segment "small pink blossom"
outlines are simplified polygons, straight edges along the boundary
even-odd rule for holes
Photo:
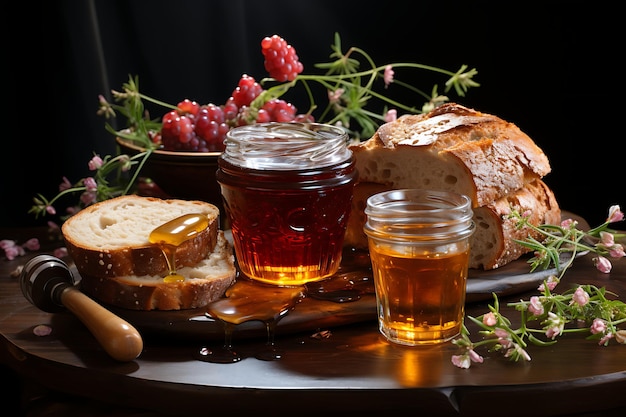
[[[385,89],[386,88],[394,81],[394,77],[395,73],[393,70],[391,65],[387,65],[384,70],[384,74],[383,77],[385,85]]]
[[[479,363],[483,363],[484,360],[482,356],[477,353],[472,349],[468,350],[469,356],[472,362]]]
[[[61,248],[56,248],[53,252],[53,256],[57,257],[58,258],[62,258],[68,256],[68,251],[66,247],[59,247]]]
[[[468,349],[464,354],[460,355],[453,355],[451,359],[452,363],[456,366],[463,369],[468,369],[472,362],[479,363],[483,363],[483,357],[481,356],[472,349]]]
[[[598,345],[605,345],[605,347],[614,336],[611,332],[608,332],[599,340]]]
[[[22,245],[26,249],[35,251],[40,249],[40,244],[38,239],[36,238],[32,238],[28,240]]]
[[[0,247],[4,250],[6,258],[9,260],[12,260],[19,256],[25,255],[25,249],[21,246],[16,244],[16,242],[12,240],[2,240],[0,243]]]
[[[626,252],[624,250],[623,246],[620,244],[616,244],[611,247],[609,251],[609,255],[613,258],[619,258],[624,257],[626,256]]]
[[[466,369],[470,368],[471,362],[471,361],[468,354],[463,354],[461,355],[452,355],[452,356],[451,360],[453,364],[459,368]]]
[[[547,337],[551,339],[555,339],[559,335],[562,333],[564,326],[564,319],[552,312],[548,312],[548,319],[544,323],[546,324],[545,329],[545,333]]]
[[[33,334],[34,334],[41,337],[50,335],[52,331],[52,327],[45,325],[38,325],[33,328]]]
[[[342,88],[338,88],[337,90],[333,91],[329,90],[328,93],[328,99],[330,103],[330,104],[334,104],[338,103],[342,95],[344,94],[345,90]]]
[[[48,204],[45,208],[46,212],[51,215],[55,215],[56,214],[56,210],[53,206],[49,205]]]
[[[396,120],[397,120],[397,110],[395,109],[391,109],[387,111],[384,118],[385,122],[392,122]]]
[[[88,166],[89,170],[94,171],[98,170],[103,165],[103,161],[102,158],[98,155],[96,155],[88,162]]]
[[[590,333],[595,334],[603,333],[605,332],[607,328],[606,321],[602,319],[598,318],[597,318],[595,319],[594,319],[590,328]]]
[[[582,307],[588,303],[590,298],[589,294],[581,287],[579,286],[575,291],[572,297],[572,302]]]
[[[539,316],[543,314],[544,312],[544,307],[539,297],[537,296],[532,296],[529,301],[528,310],[530,312],[535,316]]]
[[[88,191],[96,191],[97,189],[97,184],[94,178],[92,177],[88,177],[84,179],[83,183],[87,190]]]
[[[554,275],[550,275],[545,282],[541,284],[538,288],[538,291],[544,292],[545,288],[544,284],[547,285],[548,288],[551,292],[558,285],[559,281],[558,277]]]
[[[561,222],[561,227],[568,229],[571,227],[575,227],[577,223],[577,222],[570,218],[566,219]]]
[[[122,172],[126,172],[129,171],[132,166],[130,159],[128,155],[122,155],[119,157],[121,169]]]
[[[594,258],[591,260],[595,263],[594,264],[599,271],[603,273],[610,273],[612,266],[611,262],[606,258],[602,256],[599,256]]]
[[[620,210],[620,206],[618,205],[614,205],[609,208],[609,214],[607,219],[606,222],[611,223],[617,222],[623,220],[624,218],[624,213]]]
[[[497,321],[497,319],[494,313],[492,312],[490,312],[483,315],[483,324],[487,325],[488,326],[492,326],[496,325]]]
[[[63,179],[61,183],[59,185],[59,191],[61,192],[71,188],[72,186],[72,185],[69,180],[65,177],[63,177]]]
[[[87,206],[95,202],[96,202],[97,198],[95,191],[86,191],[82,193],[80,197],[80,201],[86,206]]]
[[[601,231],[600,234],[600,243],[607,247],[610,247],[615,244],[614,239],[614,235],[611,233],[605,231]]]
[[[500,328],[496,328],[494,331],[495,336],[498,338],[498,343],[504,348],[510,348],[513,344],[510,337],[509,333],[505,330]]]

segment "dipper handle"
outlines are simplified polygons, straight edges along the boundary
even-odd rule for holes
[[[105,351],[113,358],[119,361],[132,361],[140,355],[143,349],[143,340],[138,331],[130,324],[118,316],[114,314],[72,286],[68,286],[61,291],[60,298],[63,305],[80,319],[98,341]]]
[[[76,286],[73,274],[67,264],[60,259],[46,254],[35,256],[24,265],[20,279],[20,284],[23,294],[33,305],[46,312],[53,313],[67,309],[76,315],[89,330],[108,354],[115,359],[121,361],[131,361],[139,356],[143,348],[143,341],[141,335],[134,327],[81,292]]]

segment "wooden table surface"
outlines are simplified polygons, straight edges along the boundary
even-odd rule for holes
[[[262,337],[234,338],[235,347],[245,358],[238,363],[216,364],[197,360],[193,355],[203,344],[220,342],[192,336],[178,337],[176,330],[145,335],[143,352],[135,361],[118,363],[107,355],[82,323],[68,311],[52,314],[41,311],[27,301],[21,292],[18,278],[10,274],[34,255],[30,253],[12,261],[0,260],[0,361],[20,376],[55,391],[106,403],[172,415],[196,415],[201,412],[262,415],[270,410],[274,416],[284,413],[334,415],[353,413],[365,415],[402,411],[415,415],[483,415],[494,413],[505,415],[571,415],[577,413],[600,415],[606,410],[626,411],[626,346],[613,343],[604,348],[578,334],[560,337],[555,345],[548,347],[529,346],[530,362],[511,362],[499,353],[480,352],[485,358],[484,364],[473,364],[470,369],[458,369],[449,360],[459,350],[450,343],[438,346],[413,348],[390,345],[378,332],[374,310],[351,323],[324,321],[321,328],[314,323],[279,329],[275,341],[284,353],[280,360],[264,362],[252,356],[265,342]],[[564,289],[575,284],[595,284],[626,298],[626,259],[617,260],[610,275],[595,270],[589,255],[578,259],[558,288]],[[23,239],[42,230],[1,230],[0,238]],[[486,312],[490,300],[467,303],[467,315],[477,316]],[[534,295],[537,291],[527,291],[501,298],[501,305]],[[53,333],[44,337],[33,334],[34,327],[43,324],[51,327]],[[319,330],[330,330],[330,337],[319,339],[310,337]],[[518,314],[506,306],[503,310],[514,322]],[[41,249],[47,253],[56,243],[48,243]],[[477,338],[477,329],[469,324],[473,337]],[[327,300],[329,312],[338,307]],[[371,299],[363,301],[364,305],[375,305]]]

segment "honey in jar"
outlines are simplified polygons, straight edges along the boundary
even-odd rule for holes
[[[246,276],[265,283],[283,286],[300,285],[324,279],[334,274],[339,267],[356,174],[352,152],[347,148],[348,138],[346,131],[334,126],[312,123],[266,123],[232,128],[225,138],[226,149],[218,160],[217,179],[220,185],[226,212],[230,221],[236,258],[240,269]]]

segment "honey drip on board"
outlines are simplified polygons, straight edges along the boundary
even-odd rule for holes
[[[306,297],[324,301],[342,303],[358,301],[364,294],[374,295],[374,289],[370,262],[368,252],[354,251],[348,249],[344,251],[342,265],[337,273],[325,280],[311,283],[301,286],[278,286],[251,280],[241,274],[237,277],[237,281],[227,290],[224,297],[209,304],[206,308],[205,318],[220,322],[224,329],[224,345],[216,348],[204,346],[194,353],[195,358],[201,361],[215,363],[236,363],[242,359],[242,355],[232,347],[232,337],[238,325],[251,321],[261,321],[265,326],[267,338],[263,349],[254,353],[256,359],[268,361],[280,360],[283,356],[283,352],[275,343],[276,328],[280,320],[288,315]],[[202,321],[202,317],[194,320]]]
[[[164,254],[168,267],[169,273],[164,279],[165,282],[180,282],[186,279],[176,272],[176,258],[175,260],[176,249],[187,240],[191,239],[204,230],[209,226],[209,220],[207,216],[201,213],[184,214],[154,229],[149,236],[149,242],[158,245]]]

